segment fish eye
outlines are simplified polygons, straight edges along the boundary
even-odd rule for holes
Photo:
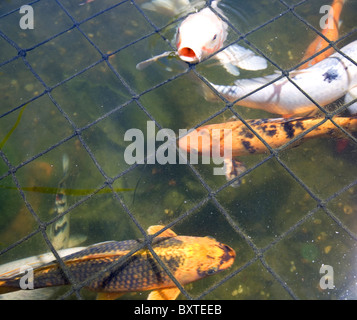
[[[217,272],[218,270],[218,268],[217,267],[213,267],[207,270],[207,275],[211,275]]]
[[[213,41],[217,38],[217,34],[216,33],[213,37],[212,41]]]

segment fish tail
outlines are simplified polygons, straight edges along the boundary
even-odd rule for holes
[[[0,280],[0,294],[3,294],[11,292],[20,290],[19,280],[11,279],[8,279],[4,280]]]
[[[345,4],[346,0],[334,0],[332,4],[332,7],[334,11],[334,16],[337,21],[334,21],[338,23],[339,18],[344,4]]]
[[[336,117],[331,119],[333,121],[327,121],[316,128],[306,135],[306,138],[310,138],[322,136],[329,136],[333,137],[337,139],[345,139],[346,135],[337,127],[339,126],[348,132],[351,133],[357,132],[357,117]],[[313,125],[317,123],[313,122],[310,124]]]
[[[333,121],[337,124],[343,128],[347,131],[351,133],[357,132],[357,115],[350,117],[341,117],[333,118]],[[339,130],[338,130],[339,132],[341,131]],[[344,134],[343,136],[345,137]],[[342,132],[341,133],[342,135]]]

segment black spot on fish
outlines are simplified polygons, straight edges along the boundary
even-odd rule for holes
[[[289,138],[293,138],[294,137],[294,133],[295,131],[294,127],[290,122],[286,122],[285,124],[284,122],[284,129],[287,134],[288,139]]]
[[[64,223],[60,225],[59,223],[56,224],[53,230],[54,235],[57,236],[57,235],[65,230],[68,224],[67,220],[66,222],[65,220]],[[63,216],[62,220],[64,218]]]
[[[253,146],[252,147],[249,141],[247,141],[243,140],[242,143],[246,150],[248,150],[249,153],[255,153],[256,150],[255,149]]]
[[[252,139],[254,137],[253,133],[246,127],[242,127],[241,130],[241,135],[247,137],[245,138]]]
[[[298,128],[302,130],[306,130],[305,129],[303,125],[303,122],[298,120],[298,122],[297,120],[295,125],[297,129]]]
[[[276,129],[269,129],[271,130],[267,130],[266,134],[271,137],[275,135],[276,135],[277,131]]]
[[[267,131],[266,130],[267,125],[266,127],[266,125],[262,125],[260,126],[263,132]]]
[[[255,119],[253,120],[249,120],[248,123],[249,123],[253,126],[259,126],[268,122],[270,120],[268,119]]]
[[[323,74],[324,80],[324,81],[328,81],[328,83],[330,83],[334,80],[338,78],[338,74],[337,70],[333,69],[329,69],[328,71]]]
[[[328,135],[333,136],[335,134],[335,130],[333,129],[329,129],[328,134]]]

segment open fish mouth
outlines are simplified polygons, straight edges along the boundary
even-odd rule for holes
[[[231,266],[233,263],[235,259],[236,255],[235,251],[230,247],[226,245],[221,244],[222,249],[224,250],[224,254],[222,256],[221,262],[222,264],[221,269],[225,269]]]
[[[183,60],[184,61],[192,63],[200,61],[200,55],[199,55],[191,48],[186,46],[179,49],[177,50],[179,58]]]

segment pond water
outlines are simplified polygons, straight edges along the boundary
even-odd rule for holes
[[[225,177],[212,175],[214,164],[128,164],[124,155],[131,142],[125,141],[124,136],[129,129],[140,129],[147,139],[148,121],[154,121],[157,130],[168,127],[178,136],[179,130],[192,128],[204,122],[215,123],[223,122],[234,116],[222,100],[205,100],[196,72],[217,84],[232,84],[237,77],[229,74],[218,64],[207,60],[192,67],[176,58],[163,58],[142,70],[136,70],[136,64],[153,56],[172,49],[176,28],[182,17],[141,9],[145,1],[83,0],[41,0],[30,3],[34,13],[34,28],[22,30],[19,24],[22,15],[18,10],[25,1],[7,0],[0,4],[0,235],[0,264],[49,251],[39,226],[52,219],[57,187],[63,176],[62,158],[65,153],[69,158],[68,175],[64,181],[69,209],[71,235],[84,235],[87,239],[80,245],[88,245],[104,241],[143,238],[139,225],[144,231],[151,225],[175,223],[172,228],[178,235],[210,236],[233,248],[237,255],[233,266],[225,271],[185,286],[189,295],[206,299],[348,299],[357,297],[357,230],[356,143],[346,135],[347,144],[341,149],[341,141],[329,138],[312,139],[296,147],[282,150],[277,159],[267,154],[239,157],[248,170],[238,187],[225,186]],[[269,59],[268,69],[257,71],[240,70],[239,79],[258,77],[275,73],[276,65],[285,70],[293,69],[301,60],[307,47],[317,35],[306,23],[319,30],[320,9],[327,1],[269,0],[242,1],[222,0],[220,6],[231,23],[227,43],[236,41],[245,35],[238,43],[247,46],[245,39]],[[355,19],[357,1],[350,0],[345,4],[341,16],[339,49],[357,38]],[[232,109],[244,119],[272,118],[280,116],[235,105]],[[332,266],[334,289],[325,289],[320,286],[322,264]],[[129,293],[120,299],[144,299],[147,293]],[[49,298],[58,298],[67,292],[67,286]],[[94,293],[83,290],[83,298],[94,298]],[[340,106],[343,102],[339,101],[330,107]]]

